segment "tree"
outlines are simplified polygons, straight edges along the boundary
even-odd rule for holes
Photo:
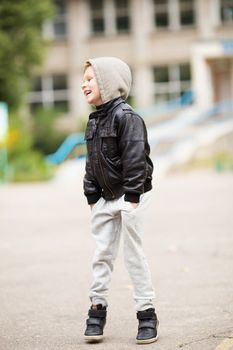
[[[29,86],[30,79],[32,75],[33,68],[42,62],[44,43],[42,36],[42,26],[45,21],[53,16],[54,9],[52,0],[41,0],[37,1],[31,0],[1,0],[0,3],[0,101],[5,101],[9,106],[10,110],[14,110],[19,107],[23,97]]]

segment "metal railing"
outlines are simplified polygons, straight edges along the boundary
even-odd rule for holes
[[[63,162],[76,147],[84,146],[85,142],[84,137],[84,133],[74,133],[70,135],[69,135],[59,147],[56,152],[47,156],[46,158],[49,163],[55,164],[59,164]],[[81,153],[77,158],[81,158],[85,155]]]

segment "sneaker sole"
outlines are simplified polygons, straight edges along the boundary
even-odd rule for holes
[[[149,344],[154,342],[158,340],[158,335],[154,338],[147,339],[141,340],[136,340],[136,344]]]
[[[98,335],[96,336],[84,336],[85,341],[90,342],[101,342],[103,339],[103,335]]]

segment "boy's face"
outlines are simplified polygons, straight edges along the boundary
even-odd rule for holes
[[[97,81],[92,66],[88,66],[85,71],[84,73],[82,87],[83,92],[86,97],[88,103],[91,104],[98,106],[99,105],[103,104],[100,93]]]

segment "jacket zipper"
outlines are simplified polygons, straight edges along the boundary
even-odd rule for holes
[[[104,183],[107,189],[110,191],[112,198],[115,198],[115,196],[112,190],[108,184],[107,185],[106,179],[104,173],[103,167],[102,166],[101,161],[99,157],[100,149],[98,149],[98,146],[97,141],[95,136],[95,141],[96,145],[97,155],[98,159],[102,174]],[[96,122],[95,135],[96,136],[98,128],[98,124],[99,120],[97,118]]]

